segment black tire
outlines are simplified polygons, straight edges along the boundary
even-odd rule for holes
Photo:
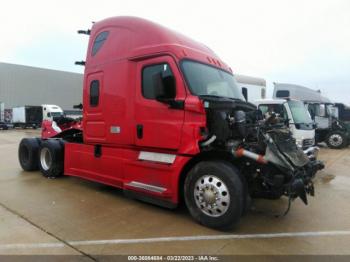
[[[27,171],[31,171],[38,170],[38,165],[39,161],[38,157],[39,147],[40,145],[37,138],[23,138],[20,143],[19,145],[18,154],[19,161],[21,166],[23,170]]]
[[[44,177],[51,178],[55,178],[59,177],[63,175],[64,167],[64,144],[60,140],[52,139],[43,140],[41,144],[38,156],[39,156],[39,167]]]
[[[335,132],[331,132],[327,137],[326,142],[329,148],[334,149],[340,149],[346,147],[348,144],[348,139],[345,133],[344,133],[340,131],[333,131]]]
[[[229,229],[236,225],[239,221],[243,212],[244,202],[244,191],[243,184],[239,176],[239,172],[234,166],[227,162],[215,161],[199,162],[188,174],[185,181],[184,188],[185,201],[188,209],[193,218],[199,223],[208,227],[219,229]],[[214,213],[209,212],[212,210],[205,210],[207,207],[206,202],[201,205],[199,195],[194,196],[198,192],[198,183],[201,183],[205,189],[205,191],[201,192],[202,196],[206,195],[208,191],[206,187],[206,182],[210,183],[210,177],[214,178],[213,182],[220,186],[216,187],[212,185],[211,192],[218,190],[223,187],[227,191],[225,196],[229,195],[229,203],[222,202],[224,197],[221,198],[221,194],[223,195],[224,191],[218,194],[220,198],[215,200],[215,204],[213,208]],[[226,208],[226,210],[222,210],[219,213],[220,208],[216,209],[216,206],[221,206],[221,208]],[[219,180],[220,183],[214,182]],[[200,198],[205,200],[205,197]]]

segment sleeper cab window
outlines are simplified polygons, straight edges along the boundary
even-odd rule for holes
[[[97,53],[101,48],[107,39],[109,32],[108,31],[104,31],[100,33],[96,36],[96,37],[93,44],[91,55],[94,56],[97,54]]]
[[[90,84],[90,106],[93,107],[97,107],[99,103],[99,96],[100,82],[97,80],[92,80]]]
[[[290,96],[290,92],[287,90],[278,90],[276,93],[276,97],[279,98],[286,98]]]
[[[168,63],[164,63],[153,65],[145,66],[142,71],[142,94],[144,98],[151,99],[156,99],[160,95],[167,97],[174,97],[177,95],[169,92],[174,92],[176,88],[163,88],[169,86],[174,78],[173,71],[172,73],[171,69]],[[172,84],[175,85],[174,81]]]

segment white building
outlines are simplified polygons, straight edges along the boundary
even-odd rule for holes
[[[81,103],[82,101],[83,75],[76,73],[26,66],[6,63],[0,63],[0,101],[4,103],[4,107],[8,109],[18,106],[30,105],[53,104],[60,106],[64,110],[73,110],[73,105]]]

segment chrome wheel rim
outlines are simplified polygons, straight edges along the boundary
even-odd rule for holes
[[[196,181],[194,190],[194,194],[195,202],[198,208],[205,214],[211,217],[218,217],[224,215],[227,211],[229,207],[230,203],[230,196],[228,188],[226,184],[222,180],[215,176],[207,175],[201,177]]]
[[[50,152],[48,148],[45,147],[41,149],[40,156],[40,160],[42,168],[46,171],[49,170],[52,164],[52,157]]]
[[[340,146],[343,142],[343,139],[341,135],[337,134],[334,134],[330,136],[329,141],[332,146],[336,147]]]

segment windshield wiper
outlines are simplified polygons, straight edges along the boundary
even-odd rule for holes
[[[200,97],[210,97],[219,98],[223,98],[225,97],[215,95],[211,95],[207,94],[209,95],[197,95]]]
[[[222,96],[212,95],[206,94],[208,95],[197,95],[200,97],[211,97],[215,98],[228,99],[236,101],[239,101],[244,102],[244,101],[238,98],[228,97]]]

